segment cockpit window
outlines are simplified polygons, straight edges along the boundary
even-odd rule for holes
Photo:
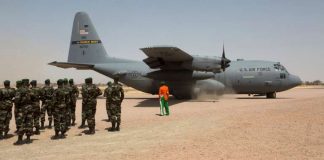
[[[277,63],[275,64],[274,65],[275,72],[276,71],[280,72],[278,71],[282,72],[285,72],[289,74],[285,67],[279,63]]]

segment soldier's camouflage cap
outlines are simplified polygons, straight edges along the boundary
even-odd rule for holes
[[[29,79],[22,79],[22,83],[25,84],[29,84]]]
[[[90,77],[85,79],[85,83],[92,83],[92,78]]]
[[[32,85],[36,85],[37,83],[37,81],[35,80],[33,80],[29,83]]]
[[[21,85],[22,83],[22,81],[21,80],[17,80],[16,83],[17,85]]]
[[[66,78],[64,78],[63,81],[64,84],[67,84],[68,83],[68,79]]]
[[[10,85],[10,81],[9,80],[5,80],[4,83],[4,85]]]
[[[57,79],[57,85],[62,85],[63,83],[63,79],[59,79],[58,81]]]
[[[69,83],[72,84],[74,83],[73,79],[69,79]]]
[[[110,80],[107,84],[107,85],[111,85],[112,83]]]
[[[50,79],[46,79],[45,82],[45,84],[50,84]]]

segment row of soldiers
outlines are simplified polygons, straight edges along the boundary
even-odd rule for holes
[[[24,79],[16,82],[16,89],[10,87],[10,81],[6,80],[4,83],[5,88],[0,89],[0,139],[5,138],[9,131],[9,125],[12,118],[12,107],[14,102],[14,113],[16,124],[16,131],[14,132],[18,134],[18,139],[16,143],[21,145],[24,133],[27,137],[26,142],[31,143],[30,136],[34,134],[40,134],[40,129],[44,129],[45,115],[46,112],[48,116],[49,126],[50,129],[52,126],[53,116],[54,114],[54,124],[56,129],[58,123],[55,123],[58,117],[55,106],[60,103],[58,99],[54,95],[57,93],[58,89],[54,90],[54,89],[50,84],[50,79],[45,80],[45,86],[42,88],[37,87],[37,80],[32,80],[29,84],[29,79]],[[67,79],[57,81],[60,89],[64,85],[64,93],[66,97],[65,101],[66,109],[64,118],[66,119],[66,125],[75,125],[75,112],[76,102],[79,92],[77,88],[73,83],[73,79],[69,79],[69,85]],[[40,99],[42,101],[42,105],[40,108]],[[35,127],[35,131],[33,130]]]
[[[40,134],[40,129],[44,129],[45,113],[48,115],[49,127],[50,129],[52,126],[53,116],[54,114],[54,124],[55,132],[54,139],[64,137],[67,130],[68,130],[68,126],[75,125],[75,117],[76,101],[79,94],[79,90],[74,84],[73,79],[59,79],[57,82],[58,88],[54,90],[54,89],[50,84],[50,79],[45,80],[45,85],[42,89],[37,87],[37,81],[34,80],[29,83],[29,79],[24,79],[21,81],[16,81],[16,89],[10,87],[10,81],[5,81],[4,84],[5,88],[0,89],[0,139],[6,137],[9,131],[9,126],[12,115],[12,107],[14,102],[14,114],[16,121],[16,132],[18,135],[18,141],[14,144],[22,144],[23,135],[27,135],[26,143],[31,143],[30,136],[33,134]],[[80,128],[85,128],[85,121],[87,121],[89,129],[88,134],[95,134],[95,121],[96,105],[97,103],[96,98],[103,93],[101,91],[97,86],[92,83],[92,78],[87,78],[81,90],[82,98],[82,123]],[[114,83],[108,83],[108,87],[104,90],[104,95],[106,98],[106,107],[109,120],[113,124],[109,131],[119,131],[121,110],[121,103],[124,99],[124,95],[122,87],[118,82],[118,78],[114,78]],[[40,100],[43,102],[40,108]],[[34,127],[36,131],[32,131]]]

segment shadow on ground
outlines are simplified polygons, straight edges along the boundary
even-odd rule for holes
[[[133,98],[136,99],[144,99],[141,101],[136,105],[133,107],[160,107],[160,106],[159,102],[157,98]],[[214,100],[212,99],[205,99],[207,100],[201,99],[197,99],[183,100],[179,100],[172,97],[169,100],[169,106],[171,106],[175,105],[179,103],[186,102],[200,102],[198,103],[203,102],[212,102],[214,103],[219,101],[215,99]]]

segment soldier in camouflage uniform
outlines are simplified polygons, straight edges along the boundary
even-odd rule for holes
[[[66,110],[66,124],[67,122],[66,126],[68,126],[66,127],[71,126],[71,115],[72,99],[72,89],[68,83],[68,79],[66,78],[63,79],[63,85],[64,83],[63,88],[64,88],[66,93],[68,96],[67,95]]]
[[[111,122],[111,115],[110,111],[111,101],[111,97],[108,96],[109,93],[111,89],[112,83],[110,81],[107,83],[107,87],[104,91],[104,97],[106,97],[106,110],[108,118],[108,122]]]
[[[92,78],[89,78],[85,79],[86,86],[82,88],[82,102],[85,108],[85,118],[87,121],[89,128],[88,134],[94,134],[95,132],[95,117],[97,101],[97,97],[102,94],[101,90],[94,84],[92,84]]]
[[[72,95],[71,112],[72,126],[76,125],[75,124],[75,118],[76,102],[79,95],[79,91],[76,85],[74,85],[74,83],[73,79],[70,79],[69,81],[70,87],[72,90]]]
[[[65,89],[63,87],[63,80],[61,79],[60,78],[57,82],[58,88],[56,89],[55,90],[53,94],[53,106],[54,120],[55,134],[54,139],[56,139],[60,137],[59,134],[59,132],[61,132],[61,136],[62,138],[66,136],[64,135],[67,129],[66,124],[66,109],[68,98],[69,95],[67,94]]]
[[[9,131],[9,127],[10,121],[12,117],[12,113],[13,99],[15,96],[15,89],[11,88],[10,87],[10,81],[6,80],[4,83],[5,88],[0,89],[0,139],[2,139],[6,137]]]
[[[36,129],[34,133],[37,135],[41,134],[40,133],[40,104],[41,94],[41,90],[38,86],[37,88],[37,82],[36,80],[32,80],[30,83],[32,87],[30,88],[31,92],[31,98],[33,109],[33,126]]]
[[[16,143],[15,141],[15,145],[18,145],[23,144],[23,140],[22,142],[23,136],[25,133],[27,137],[26,142],[27,143],[31,143],[30,136],[32,135],[33,127],[33,109],[31,99],[31,92],[29,88],[29,80],[27,79],[23,79],[22,82],[23,82],[23,86],[21,88],[17,89],[15,97],[15,104],[18,104],[18,107],[21,107],[21,112],[18,112],[18,117],[16,118],[20,117],[21,121],[18,121],[18,139]]]
[[[52,98],[54,90],[55,89],[51,86],[50,85],[50,80],[48,79],[45,80],[45,85],[42,89],[41,94],[42,92],[42,99],[41,97],[42,102],[41,113],[41,129],[44,129],[45,115],[46,111],[47,112],[49,124],[48,128],[52,128],[52,110],[53,106],[52,102]]]
[[[80,126],[77,128],[85,128],[85,124],[86,118],[85,120],[86,114],[85,110],[86,112],[86,110],[83,96],[82,91],[86,90],[87,86],[87,84],[83,84],[81,88],[82,102],[81,114],[82,122]]]
[[[118,78],[114,78],[114,82],[111,87],[110,91],[107,96],[110,100],[111,105],[110,108],[111,118],[112,127],[108,129],[110,130],[108,131],[118,131],[120,130],[121,116],[121,104],[124,98],[124,92],[121,84],[118,83]],[[116,125],[117,123],[117,127]]]
[[[21,106],[18,105],[20,104],[16,104],[14,100],[14,113],[16,125],[16,129],[15,133],[18,133],[19,127],[18,129],[19,125],[19,121],[21,121],[21,117],[17,116],[20,115],[18,114],[22,112],[21,110]],[[20,80],[16,81],[16,87],[18,91],[22,86],[22,82],[23,81]]]

